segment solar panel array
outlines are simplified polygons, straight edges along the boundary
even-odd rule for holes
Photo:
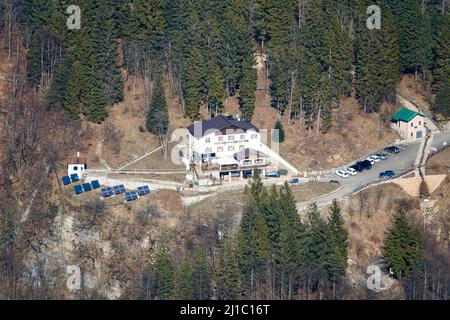
[[[69,176],[63,176],[62,179],[63,185],[67,185],[71,183],[71,180]]]
[[[98,180],[93,180],[91,183],[93,189],[97,189],[100,188],[100,184]]]
[[[112,196],[114,193],[113,189],[111,187],[107,187],[102,189],[101,190],[101,196],[105,198],[108,197]]]
[[[82,186],[85,192],[91,191],[92,189],[92,187],[90,183],[83,183]]]
[[[128,201],[133,201],[138,199],[138,195],[137,192],[133,192],[135,191],[131,192],[126,192],[125,195],[125,200]]]
[[[137,192],[139,196],[141,196],[146,195],[150,193],[150,189],[149,189],[148,185],[144,185],[146,186],[141,186],[137,188]]]
[[[75,185],[74,187],[74,191],[76,195],[83,193],[83,189],[81,185]]]
[[[125,193],[125,188],[123,184],[121,185],[113,186],[114,194],[117,195],[123,193]]]
[[[72,181],[72,182],[76,182],[80,181],[79,177],[77,173],[73,173],[75,174],[71,174],[70,177]]]

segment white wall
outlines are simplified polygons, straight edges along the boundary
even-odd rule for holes
[[[240,151],[241,145],[244,149],[249,148],[256,150],[260,150],[260,135],[258,132],[251,130],[244,132],[241,130],[237,130],[233,133],[222,135],[223,134],[216,135],[215,132],[205,132],[205,135],[201,139],[196,139],[191,135],[189,135],[189,142],[191,149],[191,155],[195,152],[199,154],[214,153],[219,157],[226,156],[231,156],[235,153]],[[234,147],[234,150],[229,150],[229,147]],[[234,140],[228,140],[230,136]],[[253,138],[251,137],[257,135]]]
[[[86,165],[84,164],[68,164],[67,169],[68,176],[69,175],[76,173],[77,173],[80,178],[86,169]]]
[[[422,137],[426,137],[426,129],[424,125],[425,118],[422,116],[418,115],[409,122],[400,121],[391,124],[391,127],[399,132],[400,136],[404,139],[408,141],[416,140],[416,134],[418,131],[422,131]]]

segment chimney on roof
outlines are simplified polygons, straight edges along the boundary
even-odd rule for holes
[[[80,153],[78,151],[77,153],[77,157],[80,157]]]

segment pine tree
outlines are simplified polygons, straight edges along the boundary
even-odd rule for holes
[[[254,63],[253,57],[249,56],[244,58],[243,68],[242,66],[243,72],[242,79],[240,83],[239,92],[239,99],[240,107],[244,120],[251,121],[253,115],[254,109],[255,96],[256,86],[256,80],[257,76],[256,71],[253,67]]]
[[[192,299],[197,300],[209,300],[211,297],[211,273],[209,264],[207,258],[203,252],[198,251],[195,256],[193,260],[192,266],[191,281],[192,295]]]
[[[155,298],[163,300],[171,299],[175,287],[174,280],[174,269],[172,259],[167,249],[163,247],[157,252],[154,264],[152,268],[154,292],[153,294]]]
[[[117,47],[115,39],[117,33],[115,28],[113,19],[114,11],[114,7],[109,0],[100,0],[97,5],[92,30],[92,35],[93,51],[95,55],[95,59],[96,69],[99,71],[108,104],[123,101],[123,83],[119,67],[117,61]]]
[[[241,282],[241,275],[240,275],[237,257],[236,247],[232,239],[225,239],[220,243],[218,255],[218,260],[216,270],[217,291],[218,299],[221,300],[235,300],[239,297]]]
[[[447,80],[446,84],[442,85],[442,86],[437,93],[435,98],[435,102],[432,105],[432,111],[438,114],[441,114],[443,117],[448,118],[450,117],[450,80]]]
[[[220,113],[225,97],[225,91],[222,74],[220,69],[218,65],[213,64],[212,66],[211,63],[209,69],[208,67],[209,72],[207,76],[206,83],[208,109],[216,114]]]
[[[246,290],[247,296],[252,296],[258,284],[262,281],[262,277],[265,269],[267,260],[269,247],[267,226],[260,209],[264,206],[263,195],[265,191],[260,179],[257,175],[255,180],[250,182],[250,185],[247,191],[249,198],[245,207],[239,228],[238,241],[238,258],[239,268],[243,276],[243,284]]]
[[[192,263],[190,257],[183,259],[180,269],[176,274],[176,278],[175,293],[176,298],[182,300],[193,300],[192,275]]]
[[[204,86],[206,75],[204,68],[204,59],[202,54],[200,50],[196,48],[193,48],[186,65],[185,76],[186,77],[185,82],[184,94],[186,102],[185,110],[186,116],[192,119],[196,119],[199,114],[200,106],[205,90]]]
[[[157,78],[153,94],[148,111],[146,125],[147,129],[152,133],[159,136],[162,135],[166,135],[168,130],[169,120],[167,104],[165,99],[161,76]]]
[[[65,90],[64,94],[63,103],[64,108],[69,114],[70,118],[76,119],[79,117],[81,106],[85,92],[86,86],[86,79],[85,70],[83,66],[80,61],[75,61],[72,66],[67,79],[67,83],[64,89]]]
[[[391,268],[396,278],[408,278],[421,261],[423,257],[423,240],[419,230],[413,227],[408,221],[405,211],[401,209],[392,217],[392,225],[388,230],[385,237],[383,249],[383,254],[386,258],[387,266]]]
[[[281,143],[284,142],[285,138],[285,134],[284,129],[281,123],[282,122],[277,121],[275,125],[274,129],[278,131],[274,131],[273,138],[274,141],[277,142]]]
[[[340,282],[340,278],[344,275],[347,266],[348,252],[348,245],[347,241],[348,237],[348,233],[345,227],[345,223],[342,216],[340,206],[335,198],[329,208],[330,214],[328,221],[328,227],[330,230],[330,247],[332,248],[332,252],[328,260],[327,267],[330,279],[333,284],[333,290],[335,287],[336,283]]]
[[[433,89],[436,91],[440,90],[441,88],[445,86],[450,74],[450,15],[446,14],[446,15],[436,17],[435,27],[435,32],[434,51],[435,59],[433,69]]]

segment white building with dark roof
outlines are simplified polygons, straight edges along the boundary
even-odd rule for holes
[[[260,130],[250,122],[229,116],[224,116],[220,115],[210,119],[196,122],[187,128],[189,132],[189,152],[190,162],[197,165],[205,171],[218,173],[218,177],[222,178],[227,175],[230,180],[232,176],[244,177],[253,175],[255,169],[260,169],[263,176],[268,165],[267,156],[261,152],[261,141]]]
[[[235,119],[230,116],[217,116],[208,120],[198,121],[187,128],[189,132],[189,144],[191,152],[191,161],[196,162],[204,162],[211,158],[232,157],[238,152],[250,149],[259,150],[261,140],[260,137],[259,129],[251,123],[240,119]]]

